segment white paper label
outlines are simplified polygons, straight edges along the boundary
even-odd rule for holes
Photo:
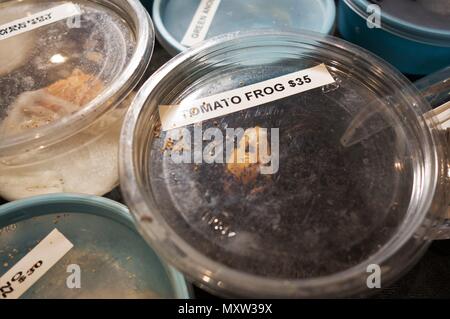
[[[182,41],[181,44],[187,47],[189,47],[201,42],[205,39],[215,15],[220,4],[221,0],[201,0],[200,4]]]
[[[159,105],[159,111],[162,127],[164,131],[196,123],[218,117],[278,100],[290,96],[326,85],[334,83],[335,81],[324,64],[318,66],[247,86],[193,101],[185,100],[179,105]]]
[[[0,26],[0,41],[38,28],[49,24],[81,14],[81,10],[79,6],[72,3],[66,3],[37,13],[8,23]]]
[[[23,294],[63,257],[73,248],[73,244],[63,235],[56,229],[55,229],[32,250],[4,275],[0,280],[0,299],[18,299]]]

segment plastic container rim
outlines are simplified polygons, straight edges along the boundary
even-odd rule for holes
[[[421,42],[427,44],[448,47],[450,48],[450,30],[446,31],[428,27],[422,27],[388,14],[381,11],[381,22],[382,30],[384,30],[406,39]],[[369,14],[366,9],[368,5],[374,5],[366,0],[343,0],[345,5],[365,20],[368,18]]]
[[[153,52],[155,41],[155,34],[153,24],[150,16],[139,0],[128,0],[126,4],[132,11],[131,13],[135,15],[137,24],[130,27],[135,28],[136,40],[136,44],[134,52],[128,64],[123,70],[121,74],[96,98],[85,106],[80,111],[61,120],[27,132],[9,137],[4,137],[0,143],[0,154],[8,155],[16,153],[16,149],[22,150],[26,147],[31,148],[37,143],[47,145],[52,144],[70,137],[89,126],[102,116],[116,107],[138,83],[149,63]],[[115,7],[117,13],[117,0],[108,0],[101,3],[91,0],[94,4],[108,7],[108,5]],[[124,12],[127,13],[125,9],[118,8]]]

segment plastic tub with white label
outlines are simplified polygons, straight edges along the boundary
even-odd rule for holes
[[[170,267],[165,265],[135,230],[131,217],[126,207],[113,201],[98,197],[69,194],[57,194],[34,197],[0,206],[0,300],[16,298],[40,299],[137,299],[174,298],[190,298],[190,289],[182,275]]]
[[[154,43],[154,34],[151,19],[138,0],[124,1],[110,0],[100,1],[1,1],[0,6],[0,64],[0,197],[11,200],[42,194],[68,192],[103,195],[118,185],[118,140],[124,114],[130,103],[132,92],[143,75],[151,57]]]
[[[155,0],[153,6],[153,16],[158,39],[165,49],[170,53],[174,55],[203,40],[229,32],[246,31],[260,29],[283,30],[289,29],[294,30],[307,30],[319,32],[326,34],[333,33],[336,13],[334,0],[281,0],[275,1],[267,0]]]
[[[446,190],[448,186],[445,133],[428,112],[431,108],[408,80],[385,62],[365,50],[333,37],[304,32],[293,33],[260,31],[225,35],[210,40],[177,56],[151,77],[140,91],[127,115],[121,137],[120,171],[122,191],[142,234],[163,257],[203,287],[219,295],[257,297],[339,297],[377,291],[369,277],[375,270],[382,276],[382,287],[386,287],[414,264],[434,238],[450,236],[444,223],[448,202]]]

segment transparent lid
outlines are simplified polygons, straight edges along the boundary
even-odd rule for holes
[[[302,29],[330,34],[334,25],[335,15],[335,6],[334,1],[326,0],[281,0],[277,1],[265,0],[249,0],[245,1],[235,0],[217,0],[211,1],[201,0],[157,0],[155,6],[158,11],[153,14],[163,42],[175,47],[179,52],[205,39],[230,32],[245,31],[260,29],[284,30],[289,29]]]
[[[0,67],[0,135],[4,141],[28,134],[28,140],[37,136],[56,134],[42,131],[50,126],[64,125],[82,114],[85,125],[114,105],[118,92],[136,84],[126,85],[122,83],[123,88],[116,88],[117,83],[130,67],[132,57],[142,44],[138,36],[148,36],[144,51],[149,51],[151,42],[150,25],[147,14],[137,13],[143,7],[134,0],[118,6],[113,0],[101,2],[80,0],[82,1],[8,1],[0,3],[0,58],[3,62]],[[127,74],[129,80],[134,74]]]
[[[373,0],[345,0],[347,4],[354,8],[357,12],[366,17],[374,11],[366,11],[368,5],[376,4],[380,7],[382,16],[382,27],[391,31],[416,40],[450,46],[450,0],[385,0],[381,1]]]
[[[203,284],[258,296],[282,296],[305,293],[298,289],[308,280],[325,277],[338,281],[349,277],[341,274],[357,268],[364,274],[369,258],[381,264],[405,233],[417,228],[429,209],[436,188],[438,168],[434,137],[421,116],[427,106],[415,93],[406,79],[384,63],[367,52],[331,37],[322,38],[306,33],[261,32],[220,37],[178,56],[147,82],[127,117],[122,139],[122,189],[142,229],[158,250],[173,263]],[[232,136],[240,128],[247,134]],[[195,121],[206,114],[206,120]]]

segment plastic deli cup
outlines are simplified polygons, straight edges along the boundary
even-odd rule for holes
[[[291,29],[295,30],[304,29],[324,33],[333,33],[336,13],[334,0],[281,0],[277,1],[263,0],[154,0],[153,14],[158,40],[169,53],[175,55],[189,47],[200,42],[205,39],[231,32],[265,29],[278,30]]]
[[[433,119],[423,115],[430,107],[407,79],[383,61],[366,51],[336,38],[312,33],[261,32],[224,35],[208,41],[177,56],[152,76],[139,92],[126,118],[121,139],[120,169],[122,191],[143,235],[164,258],[202,286],[220,295],[260,297],[335,297],[375,291],[380,277],[384,288],[410,267],[425,250],[434,236],[447,236],[449,231],[441,227],[447,208],[445,138]]]
[[[138,0],[122,1],[107,0],[103,1],[7,1],[0,4],[0,79],[0,197],[10,200],[41,194],[60,192],[71,192],[101,195],[108,192],[118,184],[118,146],[120,130],[124,114],[131,101],[132,91],[138,83],[148,65],[154,45],[154,31],[149,17]]]
[[[83,299],[150,298],[190,298],[190,291],[182,275],[164,264],[148,245],[136,232],[130,215],[126,207],[113,201],[98,197],[67,194],[55,194],[35,197],[0,206],[0,299],[31,298],[48,299],[52,298],[63,299],[79,298]]]
[[[338,24],[340,33],[344,38],[366,48],[382,57],[395,66],[404,73],[415,75],[423,75],[428,74],[450,65],[450,0],[420,0],[416,1],[402,0],[375,1],[361,0],[340,0],[339,9]]]

